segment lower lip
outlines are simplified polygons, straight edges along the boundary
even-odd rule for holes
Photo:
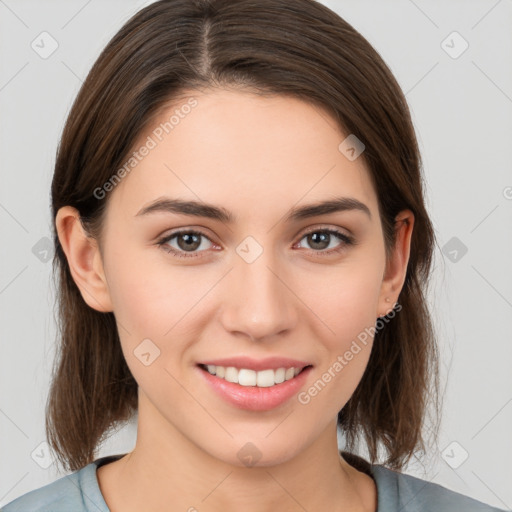
[[[203,377],[212,388],[216,392],[224,399],[236,407],[247,410],[258,411],[270,410],[275,408],[284,403],[297,393],[304,383],[312,367],[307,367],[303,371],[293,378],[282,383],[269,387],[243,386],[236,383],[232,383],[211,374],[197,365],[197,369],[203,376]]]

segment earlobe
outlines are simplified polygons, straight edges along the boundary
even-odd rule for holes
[[[82,225],[79,213],[74,207],[66,206],[59,209],[55,220],[59,240],[66,256],[72,277],[78,287],[85,302],[92,308],[101,312],[109,312],[113,310],[109,291],[104,272],[101,254],[96,240],[87,234]]]
[[[395,244],[391,252],[382,283],[378,307],[378,311],[383,312],[378,316],[384,316],[391,311],[392,305],[396,303],[405,281],[410,253],[410,248],[414,223],[414,214],[409,210],[402,210],[395,218]]]

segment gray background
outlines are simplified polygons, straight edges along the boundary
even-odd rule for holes
[[[323,2],[341,15],[368,39],[392,69],[409,101],[423,156],[427,186],[427,199],[439,240],[434,284],[430,296],[439,335],[445,396],[441,436],[424,461],[413,461],[404,471],[501,508],[512,508],[512,389],[510,321],[512,317],[512,45],[512,0],[435,1],[429,0],[332,0]],[[84,77],[109,39],[132,14],[151,1],[56,1],[0,0],[1,59],[0,64],[0,147],[1,161],[0,216],[1,237],[0,296],[2,358],[0,362],[0,506],[59,477],[50,458],[44,435],[44,410],[54,349],[55,324],[53,314],[54,289],[51,283],[49,191],[55,152],[66,115]],[[135,445],[136,419],[106,441],[97,456],[128,452]],[[46,30],[58,44],[56,51],[45,59],[31,47],[32,41],[40,53],[51,49],[51,38],[39,35]]]

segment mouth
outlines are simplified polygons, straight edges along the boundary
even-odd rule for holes
[[[195,365],[197,370],[208,388],[225,402],[236,408],[254,412],[271,410],[290,403],[291,398],[299,392],[306,384],[309,373],[313,370],[313,365],[288,359],[284,360],[280,359],[262,361],[246,360],[238,357],[236,361],[230,360],[211,361]],[[253,366],[250,369],[244,366]],[[237,362],[239,366],[233,366]]]
[[[244,368],[239,368],[232,366],[224,366],[208,364],[199,364],[198,366],[203,370],[216,377],[231,383],[246,387],[268,388],[278,386],[293,379],[307,369],[313,366],[309,365],[298,367],[282,367],[275,369],[270,368],[257,371],[252,369]]]

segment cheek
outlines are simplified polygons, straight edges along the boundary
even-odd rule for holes
[[[322,329],[321,339],[328,340],[331,348],[342,348],[345,342],[356,337],[363,330],[375,324],[384,264],[377,259],[358,257],[357,263],[346,261],[342,265],[324,269],[320,272],[313,272],[304,276],[301,287],[301,296],[314,314],[321,320]]]
[[[139,247],[139,255],[134,251],[117,260],[115,265],[110,264],[110,291],[123,353],[127,364],[137,383],[145,390],[151,390],[151,397],[157,397],[159,393],[180,392],[166,369],[178,378],[180,369],[177,363],[186,347],[184,345],[186,338],[183,333],[188,318],[187,311],[191,309],[196,294],[190,280],[182,273],[166,268],[147,257]]]
[[[324,275],[317,273],[308,277],[303,284],[303,291],[306,303],[314,305],[311,309],[322,322],[315,322],[318,326],[314,336],[322,342],[322,349],[324,355],[315,380],[299,399],[299,403],[308,405],[309,411],[314,417],[325,413],[326,407],[333,416],[343,407],[353,394],[365,370],[372,350],[377,308],[385,262],[384,257],[379,258],[379,248],[375,246],[375,250],[357,254],[357,258],[346,260],[343,265],[327,269]]]
[[[333,276],[327,291],[310,298],[315,300],[315,313],[322,319],[321,326],[315,334],[322,343],[323,356],[314,378],[309,385],[296,399],[304,408],[305,418],[335,417],[351,397],[360,382],[368,363],[371,354],[376,317],[375,312],[377,307],[380,285],[378,269],[357,270],[352,268],[350,272],[342,272],[337,276]]]
[[[332,311],[334,326],[334,330],[343,333],[351,338],[355,337],[363,330],[375,324],[381,282],[379,279],[379,274],[372,268],[364,270],[351,272],[349,275],[345,276],[338,292],[337,298],[332,301],[337,305],[337,309]]]
[[[116,263],[109,266],[110,270],[109,282],[110,286],[110,293],[116,317],[119,321],[125,325],[128,331],[147,337],[162,338],[186,313],[200,298],[205,292],[193,272],[166,264],[164,251],[157,248],[146,249],[134,248],[130,253],[118,258]]]
[[[170,378],[166,369],[178,378],[185,369],[181,364],[188,354],[189,347],[193,345],[205,323],[211,316],[212,307],[208,293],[220,277],[213,272],[197,267],[179,267],[168,262],[164,251],[157,248],[144,250],[134,248],[124,256],[110,259],[109,276],[110,292],[124,356],[129,367],[138,383],[143,387],[154,386],[153,379],[160,379],[168,383]],[[146,362],[151,361],[149,366],[144,366],[144,357]],[[116,259],[116,265],[111,264]]]

